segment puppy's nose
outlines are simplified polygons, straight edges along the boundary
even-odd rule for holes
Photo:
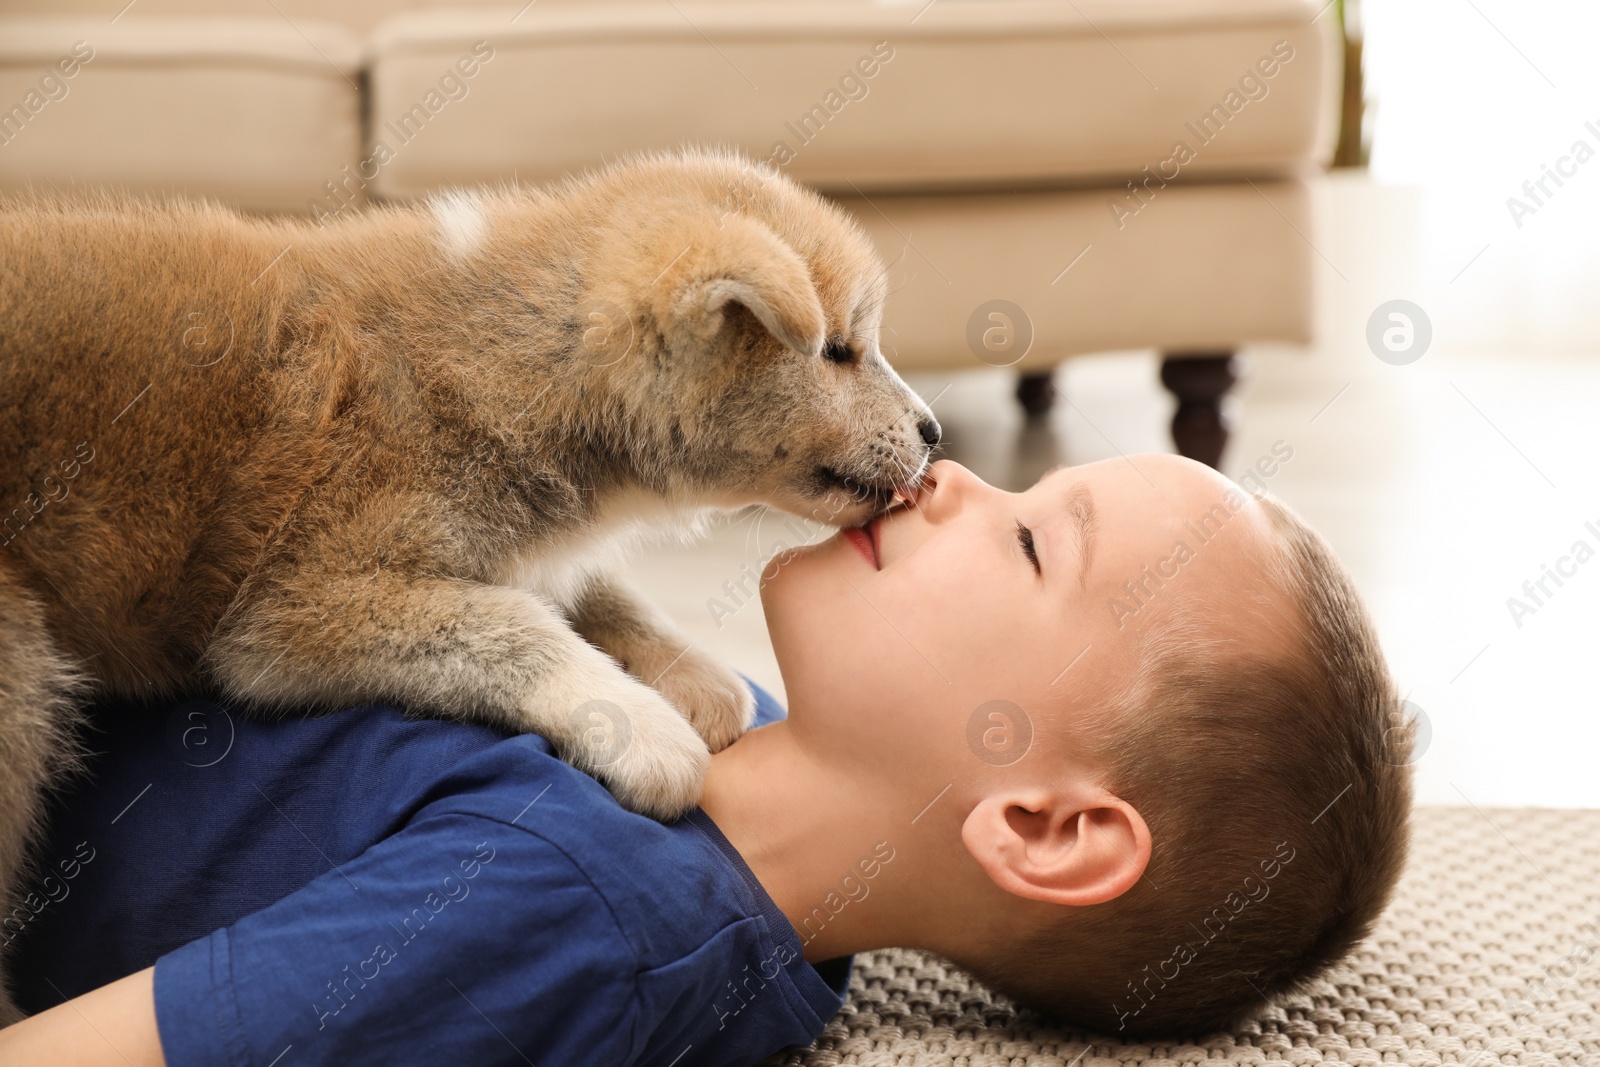
[[[939,423],[931,416],[926,416],[918,424],[918,428],[921,438],[930,449],[936,447],[941,440],[942,432]]]

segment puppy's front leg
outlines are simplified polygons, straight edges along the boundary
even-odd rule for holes
[[[313,569],[254,583],[225,616],[204,656],[203,664],[228,692],[245,699],[294,708],[312,704],[344,706],[376,700],[396,701],[410,709],[545,736],[565,759],[601,780],[625,807],[657,817],[674,817],[698,801],[710,754],[694,730],[660,694],[629,677],[614,661],[578,636],[555,609],[532,592],[480,583],[403,575],[392,568],[364,575],[330,574]]]
[[[722,750],[749,728],[754,716],[754,699],[749,689],[734,671],[690,644],[673,623],[638,592],[613,576],[594,577],[573,610],[573,624],[579,633],[616,659],[631,675],[660,691],[673,705],[680,709],[713,752]]]

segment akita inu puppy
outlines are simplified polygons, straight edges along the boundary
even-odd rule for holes
[[[93,694],[153,698],[198,684],[256,707],[303,710],[386,700],[426,713],[539,733],[633,809],[664,818],[695,803],[710,755],[748,727],[753,708],[746,688],[631,591],[617,568],[622,550],[655,530],[692,536],[716,512],[761,503],[843,527],[862,523],[920,480],[940,431],[928,408],[885,362],[877,343],[886,271],[860,227],[820,196],[732,154],[697,150],[643,157],[540,191],[455,192],[413,207],[384,207],[326,224],[246,217],[210,204],[16,197],[0,204],[0,877],[14,880],[44,784],[71,762],[76,707]],[[628,736],[626,745],[586,746],[597,711]]]

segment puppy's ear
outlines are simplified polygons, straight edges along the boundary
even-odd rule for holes
[[[820,356],[824,342],[825,316],[805,262],[765,225],[741,216],[728,215],[718,223],[711,221],[694,231],[687,247],[662,272],[654,284],[653,300],[657,317],[667,333],[680,332],[708,341],[721,329],[727,303],[743,304],[780,342],[810,356]]]

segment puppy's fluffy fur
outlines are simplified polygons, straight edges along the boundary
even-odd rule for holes
[[[419,711],[539,732],[636,810],[666,816],[694,803],[710,754],[748,727],[752,702],[736,676],[697,650],[629,589],[617,569],[620,550],[650,530],[694,534],[713,512],[760,502],[842,526],[862,522],[920,476],[939,431],[928,410],[883,360],[876,343],[885,272],[860,228],[820,197],[732,155],[699,151],[639,158],[544,191],[453,192],[414,208],[385,207],[320,229],[302,221],[248,219],[210,204],[20,198],[0,202],[0,878],[15,879],[43,787],[70,758],[74,707],[93,692],[152,698],[198,683],[260,708],[339,707],[383,698]],[[598,713],[612,717],[628,743],[586,747]]]

